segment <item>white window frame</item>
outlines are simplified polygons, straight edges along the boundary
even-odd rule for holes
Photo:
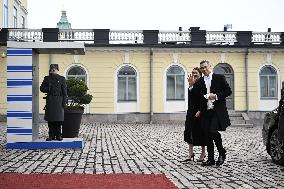
[[[23,16],[21,16],[21,20],[22,24],[21,22],[21,28],[25,28],[25,17]]]
[[[277,66],[271,63],[265,63],[267,64],[262,64],[259,68],[258,72],[255,74],[257,74],[256,79],[257,77],[258,89],[257,87],[258,95],[258,106],[257,111],[270,111],[274,109],[278,106],[279,101],[281,97],[281,90],[278,90],[282,88],[280,86],[281,84],[280,71]],[[277,78],[276,76],[277,82],[277,98],[262,98],[261,95],[261,90],[260,77],[260,73],[263,68],[267,66],[270,66],[274,68],[276,70]]]
[[[121,64],[123,65],[118,66],[114,73],[114,95],[114,112],[117,113],[125,113],[136,112],[140,112],[140,95],[139,90],[140,92],[139,77],[140,79],[138,70],[133,64],[127,63]],[[128,66],[134,69],[136,73],[136,101],[118,101],[118,74],[120,69],[125,66]]]
[[[187,95],[188,85],[186,81],[187,74],[188,74],[187,70],[185,66],[179,63],[173,63],[169,65],[168,65],[164,71],[163,87],[164,91],[163,90],[164,95],[163,99],[164,103],[164,112],[166,113],[181,112],[185,112],[187,109],[188,99]],[[185,76],[184,77],[184,92],[185,98],[182,100],[167,100],[167,72],[171,66],[178,66],[182,68],[184,72]]]
[[[175,64],[174,66],[170,66],[167,70],[166,75],[166,83],[167,81],[168,75],[171,75],[176,77],[174,77],[175,83],[173,84],[175,84],[174,88],[175,94],[175,98],[173,99],[168,99],[167,97],[168,87],[166,90],[166,100],[169,101],[177,101],[184,100],[185,98],[185,92],[184,95],[184,99],[177,99],[176,96],[177,91],[176,87],[177,83],[176,81],[177,77],[176,76],[183,76],[180,74],[168,74],[168,72],[170,68],[175,66],[176,67],[177,67]],[[185,75],[186,77],[185,71],[184,73],[184,81],[185,79]],[[184,72],[183,68],[179,66],[178,67],[180,67]],[[185,88],[185,84],[184,82],[184,86]],[[167,82],[166,85],[167,87]]]
[[[278,75],[277,70],[273,67],[275,66],[267,65],[265,66],[264,66],[260,69],[259,74],[259,84],[260,82],[259,88],[260,92],[260,98],[263,99],[278,99],[278,88],[279,90],[278,83]],[[275,96],[266,96],[268,97],[261,96],[262,95],[261,91],[262,93],[261,88],[261,77],[266,77],[268,81],[268,95],[269,93],[269,80],[270,76],[273,76],[271,75],[261,75],[261,71],[266,67],[271,67],[276,73],[275,78],[276,86],[275,84],[276,88],[276,92]]]
[[[136,86],[136,93],[137,91],[137,74],[135,70],[130,66],[129,67],[133,69],[135,73],[135,75],[127,76],[120,76],[120,77],[125,78],[126,78],[126,98],[128,99],[124,100],[119,100],[118,97],[118,92],[117,95],[117,101],[120,102],[124,102],[137,101],[137,92],[136,95],[136,100],[129,100],[128,97],[128,91],[129,93],[128,86],[128,78],[135,78]],[[123,69],[123,67],[127,67],[128,66],[125,66],[121,67],[120,69],[119,71],[118,69],[117,79],[119,78],[119,74],[120,70]],[[119,85],[118,81],[117,83],[117,87]]]
[[[14,28],[18,28],[17,23],[18,25],[17,21],[18,22],[17,18],[18,16],[18,10],[16,6],[13,6],[13,26]]]
[[[8,17],[9,14],[8,11],[9,13],[8,9],[9,11],[8,6],[8,2],[9,4],[8,0],[3,0],[3,28],[8,28],[9,19],[9,15]]]

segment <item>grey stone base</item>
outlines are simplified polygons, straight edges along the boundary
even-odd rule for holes
[[[262,126],[263,124],[265,114],[269,112],[267,111],[252,111],[248,112],[248,117],[250,118],[250,122],[254,124],[256,126]]]
[[[84,114],[82,118],[82,123],[93,123],[97,122],[102,123],[150,123],[150,114],[148,113],[130,113],[126,114]],[[152,117],[152,123],[184,123],[186,115],[186,113],[155,113]],[[253,125],[258,126],[262,126],[264,117],[267,112],[253,111],[251,111],[247,114],[249,118],[249,123],[253,123]],[[0,115],[0,122],[6,122],[6,115]],[[40,114],[40,122],[45,122],[43,118],[43,114]]]
[[[81,123],[150,123],[150,114],[148,113],[130,113],[126,114],[83,114],[82,119]],[[152,123],[184,123],[186,114],[184,113],[157,113],[153,115],[152,119]],[[45,116],[41,114],[40,117],[40,122],[45,122],[43,118]]]

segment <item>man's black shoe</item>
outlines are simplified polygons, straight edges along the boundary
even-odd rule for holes
[[[58,136],[57,135],[56,140],[61,141],[64,139],[60,136]]]
[[[218,158],[217,163],[216,161],[216,166],[219,166],[223,164],[226,158],[226,154],[222,154],[224,155],[220,155]]]
[[[202,162],[202,166],[210,166],[215,165],[215,161],[213,160],[207,160],[206,162]]]
[[[49,137],[45,140],[48,141],[52,141],[54,139],[51,137]]]

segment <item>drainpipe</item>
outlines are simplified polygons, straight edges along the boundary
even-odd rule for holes
[[[47,55],[49,56],[49,65],[48,70],[49,68],[52,63],[52,54]]]
[[[151,48],[150,51],[150,124],[152,124],[153,118],[153,48]]]
[[[248,48],[246,48],[245,59],[245,72],[246,88],[246,111],[248,115],[249,112],[249,98],[248,83]]]

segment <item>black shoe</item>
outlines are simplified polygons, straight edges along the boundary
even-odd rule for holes
[[[226,156],[226,154],[222,154],[224,155],[219,155],[218,159],[216,163],[216,166],[220,166],[221,165],[225,162]]]
[[[59,141],[62,141],[64,139],[60,136],[57,136],[55,139]]]
[[[55,138],[52,137],[49,137],[45,140],[47,141],[51,141]]]
[[[215,165],[215,161],[213,160],[207,160],[206,162],[202,162],[202,166],[210,166]]]
[[[194,158],[195,154],[192,154],[190,158],[180,161],[182,163],[186,163],[190,161],[194,161]]]

